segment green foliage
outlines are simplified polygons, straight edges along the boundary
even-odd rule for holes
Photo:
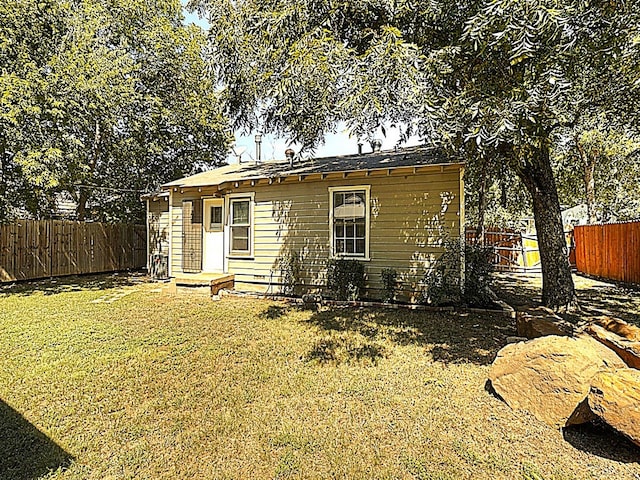
[[[143,1],[115,0],[107,3],[97,0],[78,2],[9,0],[0,5],[0,164],[11,176],[0,181],[0,201],[27,211],[34,216],[46,216],[57,193],[66,191],[78,205],[78,216],[103,220],[141,220],[140,192],[155,189],[160,184],[208,165],[215,165],[224,157],[228,141],[228,132],[215,79],[204,60],[203,51],[206,37],[200,28],[182,25],[181,5],[178,0]]]
[[[464,185],[465,189],[465,221],[467,226],[476,228],[481,224],[485,227],[503,228],[520,230],[526,228],[526,223],[525,219],[533,216],[530,198],[520,180],[510,170],[501,168],[498,161],[489,162],[485,160],[468,163],[465,169]]]
[[[584,115],[579,123],[574,127],[563,131],[553,151],[553,157],[561,203],[570,206],[586,203],[591,214],[590,223],[600,222],[633,220],[640,218],[640,192],[637,187],[637,179],[640,175],[640,132],[636,126],[626,126],[602,114],[596,115]]]
[[[494,253],[492,248],[479,245],[466,245],[462,246],[462,242],[457,240],[448,240],[444,245],[445,250],[432,267],[425,275],[423,280],[424,290],[421,301],[435,306],[445,306],[465,304],[469,306],[483,308],[492,306],[493,302],[490,290],[492,279],[491,274],[494,270],[493,259]],[[461,265],[463,249],[464,247],[464,285],[461,284]]]
[[[397,288],[397,279],[398,275],[396,270],[391,268],[386,268],[382,270],[381,274],[383,286],[383,300],[386,302],[394,302]]]
[[[328,262],[327,269],[327,287],[336,300],[345,300],[354,301],[359,299],[365,287],[365,281],[364,264],[356,260],[342,259],[333,259]]]
[[[321,143],[324,135],[343,120],[354,136],[365,139],[386,123],[401,125],[405,135],[417,133],[430,143],[443,145],[472,164],[488,158],[493,162],[488,172],[501,172],[520,179],[531,199],[539,230],[550,233],[540,240],[544,275],[543,300],[550,306],[568,305],[575,299],[570,271],[559,258],[563,256],[556,183],[551,171],[550,150],[560,129],[576,123],[589,106],[596,106],[631,124],[638,114],[640,75],[639,2],[599,0],[464,0],[370,1],[264,0],[232,1],[191,0],[190,6],[200,10],[210,18],[210,63],[217,70],[228,110],[236,127],[269,130],[311,149]]]
[[[479,245],[465,245],[465,277],[463,298],[465,303],[474,307],[490,307],[494,304],[490,290],[492,279],[491,275],[495,269],[493,261],[494,257],[494,251],[492,247]]]
[[[279,259],[279,266],[281,274],[282,293],[286,295],[294,295],[296,292],[296,286],[299,282],[300,272],[300,258],[298,252],[293,252],[285,255]]]
[[[433,265],[430,270],[425,273],[423,281],[424,290],[422,294],[421,303],[426,303],[436,306],[443,306],[460,304],[462,296],[461,274],[462,246],[460,240],[446,240],[443,245],[443,252]]]

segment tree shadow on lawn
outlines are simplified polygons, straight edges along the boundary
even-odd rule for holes
[[[30,480],[42,477],[48,473],[60,469],[65,469],[71,464],[73,457],[56,444],[25,419],[20,414],[0,399],[0,478],[16,480]]]
[[[574,281],[581,311],[576,313],[562,314],[565,319],[573,323],[584,321],[585,317],[612,316],[640,326],[640,293],[629,286],[590,279],[581,275],[574,275]],[[523,310],[541,305],[541,274],[500,273],[495,280],[495,290],[499,297],[517,310]]]
[[[143,282],[148,281],[148,277],[144,274],[140,272],[117,272],[113,273],[81,275],[77,275],[30,281],[24,281],[8,284],[0,284],[0,295],[18,295],[27,296],[36,293],[41,293],[45,295],[51,295],[68,292],[76,292],[94,290],[103,290],[134,285]]]
[[[513,320],[499,314],[452,312],[440,312],[344,307],[334,307],[327,310],[313,313],[308,322],[318,326],[328,333],[327,337],[320,339],[310,353],[308,358],[315,358],[321,361],[359,360],[367,359],[374,363],[386,355],[388,342],[399,345],[422,345],[432,356],[434,360],[449,363],[472,363],[480,365],[488,365],[493,361],[498,350],[506,344],[506,337],[516,334]]]

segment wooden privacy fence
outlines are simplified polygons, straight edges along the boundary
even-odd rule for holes
[[[580,226],[576,226],[574,230],[576,257],[576,267],[579,272],[603,278],[631,283],[640,283],[640,222]]]
[[[518,271],[536,269],[540,269],[540,258],[538,248],[537,238],[535,234],[530,235],[514,230],[498,229],[486,229],[481,243],[487,246],[492,246],[494,253],[493,263],[498,271]],[[467,244],[476,244],[476,228],[467,228],[465,233]]]
[[[5,282],[78,274],[94,273],[142,268],[146,265],[146,227],[138,225],[87,223],[58,220],[22,220],[0,226],[0,282]]]

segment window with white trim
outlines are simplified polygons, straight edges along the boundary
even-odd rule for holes
[[[230,200],[230,246],[231,254],[250,255],[252,250],[251,248],[252,242],[251,234],[252,229],[251,218],[251,198],[238,198]]]
[[[330,200],[330,224],[331,249],[333,257],[369,258],[369,206],[370,202],[369,193],[369,186],[356,187],[337,187],[329,188]]]

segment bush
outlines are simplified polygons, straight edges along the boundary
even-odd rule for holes
[[[465,274],[464,297],[465,302],[470,305],[480,307],[488,307],[494,304],[490,288],[492,281],[491,275],[495,268],[493,262],[494,254],[493,248],[489,246],[473,245],[466,245],[465,250]]]
[[[365,286],[364,264],[355,260],[338,259],[329,261],[327,271],[327,286],[330,291],[336,300],[358,300]]]
[[[424,289],[420,303],[427,303],[437,306],[452,305],[461,303],[462,293],[460,278],[461,254],[461,245],[459,240],[449,240],[444,242],[444,251],[440,257],[436,261],[431,269],[425,273],[423,280]]]
[[[279,264],[281,275],[282,289],[282,293],[286,295],[294,295],[296,286],[299,282],[300,270],[300,260],[297,252],[291,252],[279,258]]]
[[[383,300],[390,303],[390,302],[394,301],[397,287],[397,270],[389,268],[386,268],[382,270],[381,274],[383,286]]]

